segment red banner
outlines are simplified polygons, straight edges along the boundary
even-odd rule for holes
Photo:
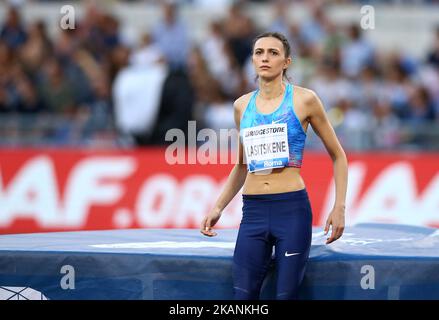
[[[143,150],[98,152],[71,150],[0,150],[0,233],[48,232],[53,231],[128,228],[198,228],[200,222],[217,198],[233,165],[219,164],[168,164],[165,160],[165,149],[152,148]],[[349,164],[349,176],[346,215],[346,225],[364,222],[386,222],[439,227],[439,154],[348,154]],[[327,154],[307,152],[304,157],[304,164],[301,172],[311,199],[314,226],[323,225],[335,199],[332,162]],[[237,228],[241,218],[241,197],[239,193],[226,209],[217,225],[218,228]]]

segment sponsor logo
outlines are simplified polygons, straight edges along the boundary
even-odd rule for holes
[[[289,251],[285,252],[285,255],[286,257],[298,255],[301,253],[289,253],[287,252]]]

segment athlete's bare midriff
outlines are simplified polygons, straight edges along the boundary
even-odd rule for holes
[[[289,192],[303,189],[305,188],[305,184],[300,174],[300,168],[290,167],[281,168],[273,169],[267,172],[263,172],[261,171],[253,173],[247,173],[246,179],[243,188],[243,194],[265,194]]]

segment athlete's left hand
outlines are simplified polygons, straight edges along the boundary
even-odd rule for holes
[[[328,244],[334,241],[335,241],[341,237],[343,233],[345,225],[345,222],[344,207],[335,207],[331,212],[326,222],[325,229],[324,228],[325,234],[326,236],[329,232],[329,228],[332,224],[332,229],[331,236],[327,239],[326,244]]]

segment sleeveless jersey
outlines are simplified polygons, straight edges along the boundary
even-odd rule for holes
[[[293,86],[287,83],[282,103],[272,112],[268,114],[260,113],[256,106],[256,97],[260,90],[254,92],[242,116],[240,124],[240,137],[243,147],[248,171],[252,172],[269,169],[285,167],[296,167],[300,168],[302,164],[303,152],[306,138],[306,134],[294,110],[293,101]]]

